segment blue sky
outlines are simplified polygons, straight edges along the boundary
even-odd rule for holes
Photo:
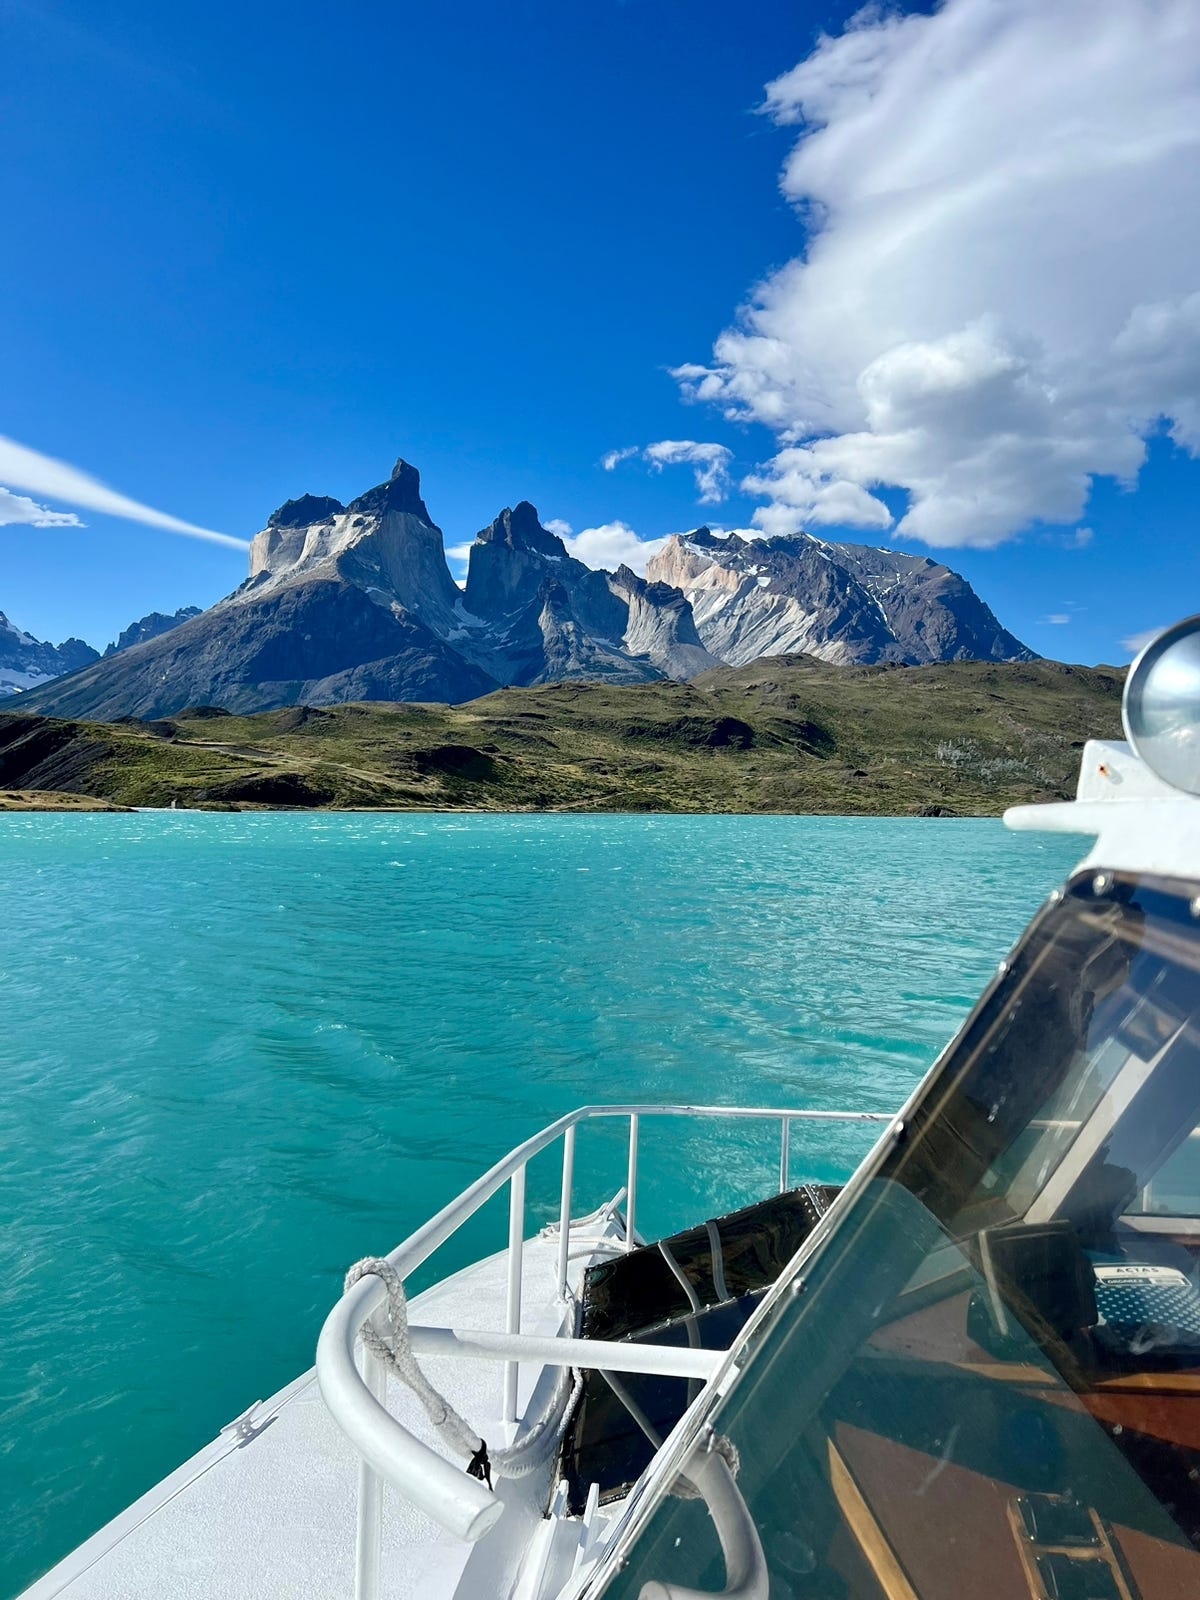
[[[1060,70],[1073,42],[1126,27],[1113,0],[1005,0],[1002,51],[993,0],[964,0],[842,33],[853,7],[698,0],[588,0],[448,7],[364,4],[0,0],[7,83],[1,194],[11,241],[0,262],[7,368],[0,434],[184,522],[247,539],[283,499],[308,491],[349,497],[385,477],[397,453],[419,465],[429,508],[454,547],[519,498],[579,531],[621,523],[645,540],[696,525],[793,527],[928,553],[963,571],[1006,624],[1038,651],[1076,661],[1127,660],[1126,638],[1200,607],[1193,366],[1189,356],[1200,255],[1181,215],[1191,90],[1177,71],[1197,31],[1165,50],[1139,18],[1115,96],[1102,59],[1061,115],[1140,131],[1148,104],[1164,119],[1164,133],[1110,237],[1114,176],[1101,161],[1072,165],[1069,191],[1004,177],[1015,137],[952,90],[975,75],[999,105],[1018,62],[1030,141],[1054,130]],[[113,516],[3,474],[0,483],[86,525],[0,526],[0,610],[41,638],[77,634],[100,646],[144,611],[213,602],[245,576],[242,551]],[[688,463],[657,465],[643,453],[661,440],[715,445],[726,497],[703,505]],[[937,188],[937,217],[904,231],[896,213]],[[923,240],[929,258],[902,254],[900,234]],[[1064,31],[1046,33],[1042,13],[1060,7]],[[1001,173],[981,210],[978,176]],[[606,453],[639,450],[606,471]]]

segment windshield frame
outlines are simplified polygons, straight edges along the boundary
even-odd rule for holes
[[[822,1257],[860,1199],[878,1179],[895,1176],[904,1165],[906,1147],[944,1116],[952,1095],[961,1088],[998,1021],[1030,979],[1030,960],[1037,961],[1065,919],[1078,917],[1081,906],[1112,904],[1139,892],[1166,896],[1177,908],[1192,911],[1200,884],[1194,879],[1098,871],[1089,866],[1077,870],[1064,886],[1052,892],[1003,960],[960,1029],[952,1037],[819,1225],[777,1279],[695,1405],[683,1416],[622,1508],[604,1554],[576,1591],[582,1597],[602,1594],[617,1571],[628,1563],[641,1536],[703,1435],[712,1430],[715,1415],[754,1367],[755,1351],[789,1299],[804,1291],[804,1273]],[[1095,1110],[1094,1105],[1060,1153],[1060,1170]],[[928,1207],[940,1224],[946,1220],[942,1208]],[[1180,1037],[1177,1032],[1162,1042],[1163,1053]]]

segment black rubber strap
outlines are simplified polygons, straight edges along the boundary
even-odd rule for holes
[[[479,1448],[472,1456],[466,1470],[468,1475],[480,1481],[485,1482],[488,1488],[492,1488],[491,1468],[486,1441],[481,1438]]]

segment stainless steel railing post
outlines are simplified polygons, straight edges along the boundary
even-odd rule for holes
[[[635,1247],[634,1243],[638,1165],[638,1146],[640,1119],[637,1111],[630,1114],[629,1125],[628,1164],[626,1208],[626,1251],[632,1251]]]
[[[358,1492],[356,1538],[355,1600],[378,1600],[382,1551],[383,1480],[367,1460],[360,1456],[358,1475]],[[361,1371],[364,1383],[373,1398],[382,1404],[386,1402],[387,1374],[383,1364],[363,1345],[360,1352]]]
[[[790,1142],[790,1119],[785,1115],[781,1120],[780,1179],[779,1189],[781,1194],[785,1193],[789,1186]]]
[[[510,1181],[510,1212],[508,1242],[506,1331],[511,1334],[520,1333],[521,1311],[526,1167],[522,1164],[512,1175]],[[519,1366],[516,1361],[505,1363],[502,1418],[508,1424],[516,1421],[517,1391]]]
[[[574,1123],[565,1130],[563,1140],[558,1273],[560,1297],[565,1301],[568,1293],[568,1265],[570,1224],[571,1220],[576,1128]]]

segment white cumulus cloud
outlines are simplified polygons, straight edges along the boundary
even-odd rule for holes
[[[658,470],[669,464],[689,464],[693,466],[699,501],[703,504],[719,503],[728,496],[730,485],[728,465],[732,459],[732,450],[720,444],[685,440],[664,440],[649,444],[642,453],[644,459]]]
[[[79,469],[0,436],[0,483],[68,504],[243,550],[248,548],[248,541],[195,525],[147,506],[113,490]]]
[[[731,485],[729,469],[733,452],[722,444],[689,440],[661,440],[642,447],[635,446],[608,452],[600,461],[605,471],[612,471],[622,462],[637,456],[660,473],[666,465],[688,464],[693,467],[699,502],[703,504],[716,504],[728,497]]]
[[[20,524],[37,527],[69,526],[76,527],[85,526],[74,512],[53,511],[24,495],[15,494],[0,486],[0,526]]]
[[[622,563],[644,577],[647,562],[665,545],[666,537],[643,539],[628,525],[620,520],[585,529],[563,538],[568,552],[589,567],[615,571]]]
[[[1200,18],[1194,0],[948,0],[935,13],[902,15],[871,6],[768,88],[765,110],[779,123],[800,128],[781,183],[808,225],[807,251],[759,284],[736,324],[717,339],[712,363],[675,369],[686,396],[774,429],[782,448],[744,487],[768,501],[754,519],[767,532],[790,532],[805,524],[887,529],[895,518],[881,491],[901,491],[899,532],[935,546],[995,546],[1037,521],[1070,525],[1082,518],[1094,476],[1135,482],[1150,433],[1164,425],[1179,446],[1200,455]]]

